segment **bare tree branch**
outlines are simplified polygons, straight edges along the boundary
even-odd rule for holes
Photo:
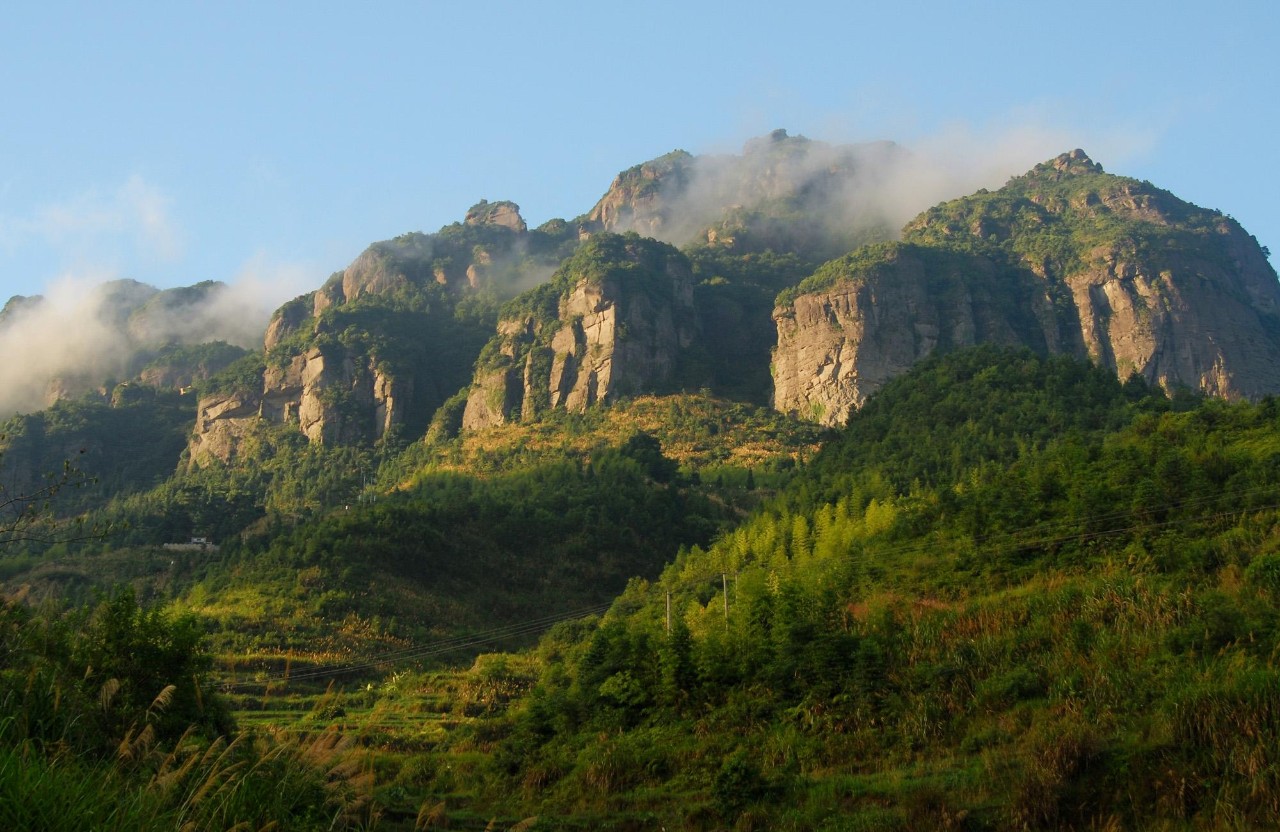
[[[18,483],[16,476],[6,476],[3,468],[4,456],[0,452],[0,550],[17,543],[28,542],[53,543],[87,539],[96,535],[79,533],[83,526],[80,522],[58,523],[53,510],[53,501],[63,489],[82,487],[96,481],[74,465],[71,460],[66,460],[61,471],[48,474],[41,483],[24,487]]]

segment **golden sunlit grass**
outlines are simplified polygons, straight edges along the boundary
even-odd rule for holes
[[[782,458],[802,462],[817,450],[822,431],[815,425],[798,422],[763,408],[699,395],[680,394],[668,396],[643,396],[611,407],[530,424],[503,425],[465,434],[458,442],[458,454],[441,465],[441,469],[468,472],[485,469],[485,459],[529,459],[544,456],[588,456],[594,448],[619,446],[639,430],[658,437],[665,455],[693,471],[718,465],[753,469]]]

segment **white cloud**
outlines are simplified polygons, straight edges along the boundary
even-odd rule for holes
[[[998,189],[1010,179],[1059,154],[1081,147],[1109,171],[1123,174],[1126,164],[1150,151],[1162,133],[1158,124],[1066,126],[1041,108],[1028,108],[985,123],[956,122],[910,136],[894,147],[866,135],[829,144],[820,140],[778,162],[770,157],[699,155],[681,191],[668,195],[667,215],[652,228],[641,218],[639,232],[653,234],[680,245],[722,217],[726,204],[753,206],[765,196],[760,187],[797,193],[812,191],[808,206],[833,230],[880,226],[894,231],[930,206],[984,189]],[[814,183],[824,183],[830,170],[851,165],[856,172],[835,187],[811,188]]]
[[[138,350],[173,342],[190,343],[221,340],[252,349],[260,348],[270,314],[284,302],[319,285],[320,270],[304,264],[281,262],[260,253],[247,261],[230,281],[191,295],[170,294],[168,303],[150,305],[142,319],[128,314],[158,290],[129,280],[119,281],[111,271],[82,271],[65,275],[49,286],[42,300],[12,314],[0,327],[0,418],[45,407],[62,390],[77,392],[91,389],[111,378],[125,378],[136,364]]]
[[[50,286],[42,302],[7,320],[0,333],[0,418],[17,411],[28,411],[40,408],[47,402],[54,379],[100,380],[123,371],[128,352],[126,335],[101,316],[105,273],[63,277]]]
[[[272,313],[285,302],[318,287],[325,275],[319,268],[303,263],[278,261],[260,252],[244,263],[230,281],[227,290],[214,296],[206,306],[199,311],[200,318],[205,321],[209,337],[260,349],[265,329]]]

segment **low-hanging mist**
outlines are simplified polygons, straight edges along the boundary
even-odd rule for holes
[[[1110,162],[1127,156],[1147,139],[1118,130],[1088,136],[1029,124],[979,132],[959,125],[906,145],[885,141],[833,144],[779,131],[747,141],[740,152],[692,156],[679,150],[624,172],[588,217],[610,231],[633,231],[677,245],[743,232],[763,235],[765,245],[779,242],[770,238],[769,222],[780,217],[793,218],[792,228],[803,227],[826,238],[835,248],[829,254],[870,238],[895,238],[903,225],[920,212],[936,204],[985,188],[994,189],[1046,158],[1086,143]],[[625,204],[610,199],[624,194]]]
[[[0,316],[0,417],[37,410],[62,397],[78,395],[132,377],[160,348],[220,341],[246,348],[261,348],[262,333],[273,309],[297,291],[304,277],[294,269],[274,270],[250,265],[230,284],[211,281],[164,290],[131,280],[104,280],[101,275],[68,277],[53,284],[44,296],[10,299]]]

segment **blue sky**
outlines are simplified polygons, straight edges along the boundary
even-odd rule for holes
[[[373,241],[453,222],[480,198],[516,200],[530,224],[586,212],[619,170],[678,147],[697,153],[735,151],[746,138],[778,128],[829,141],[891,139],[907,145],[949,149],[957,166],[970,155],[1009,166],[999,179],[1025,169],[1024,162],[1080,146],[1112,172],[1148,179],[1190,201],[1230,213],[1263,243],[1280,252],[1280,176],[1272,159],[1280,110],[1274,79],[1280,74],[1280,4],[1269,2],[894,2],[691,2],[629,3],[29,3],[8,9],[0,22],[3,119],[0,129],[0,297],[41,292],[58,280],[130,277],[166,287],[204,280],[251,280],[282,299],[316,286]]]

